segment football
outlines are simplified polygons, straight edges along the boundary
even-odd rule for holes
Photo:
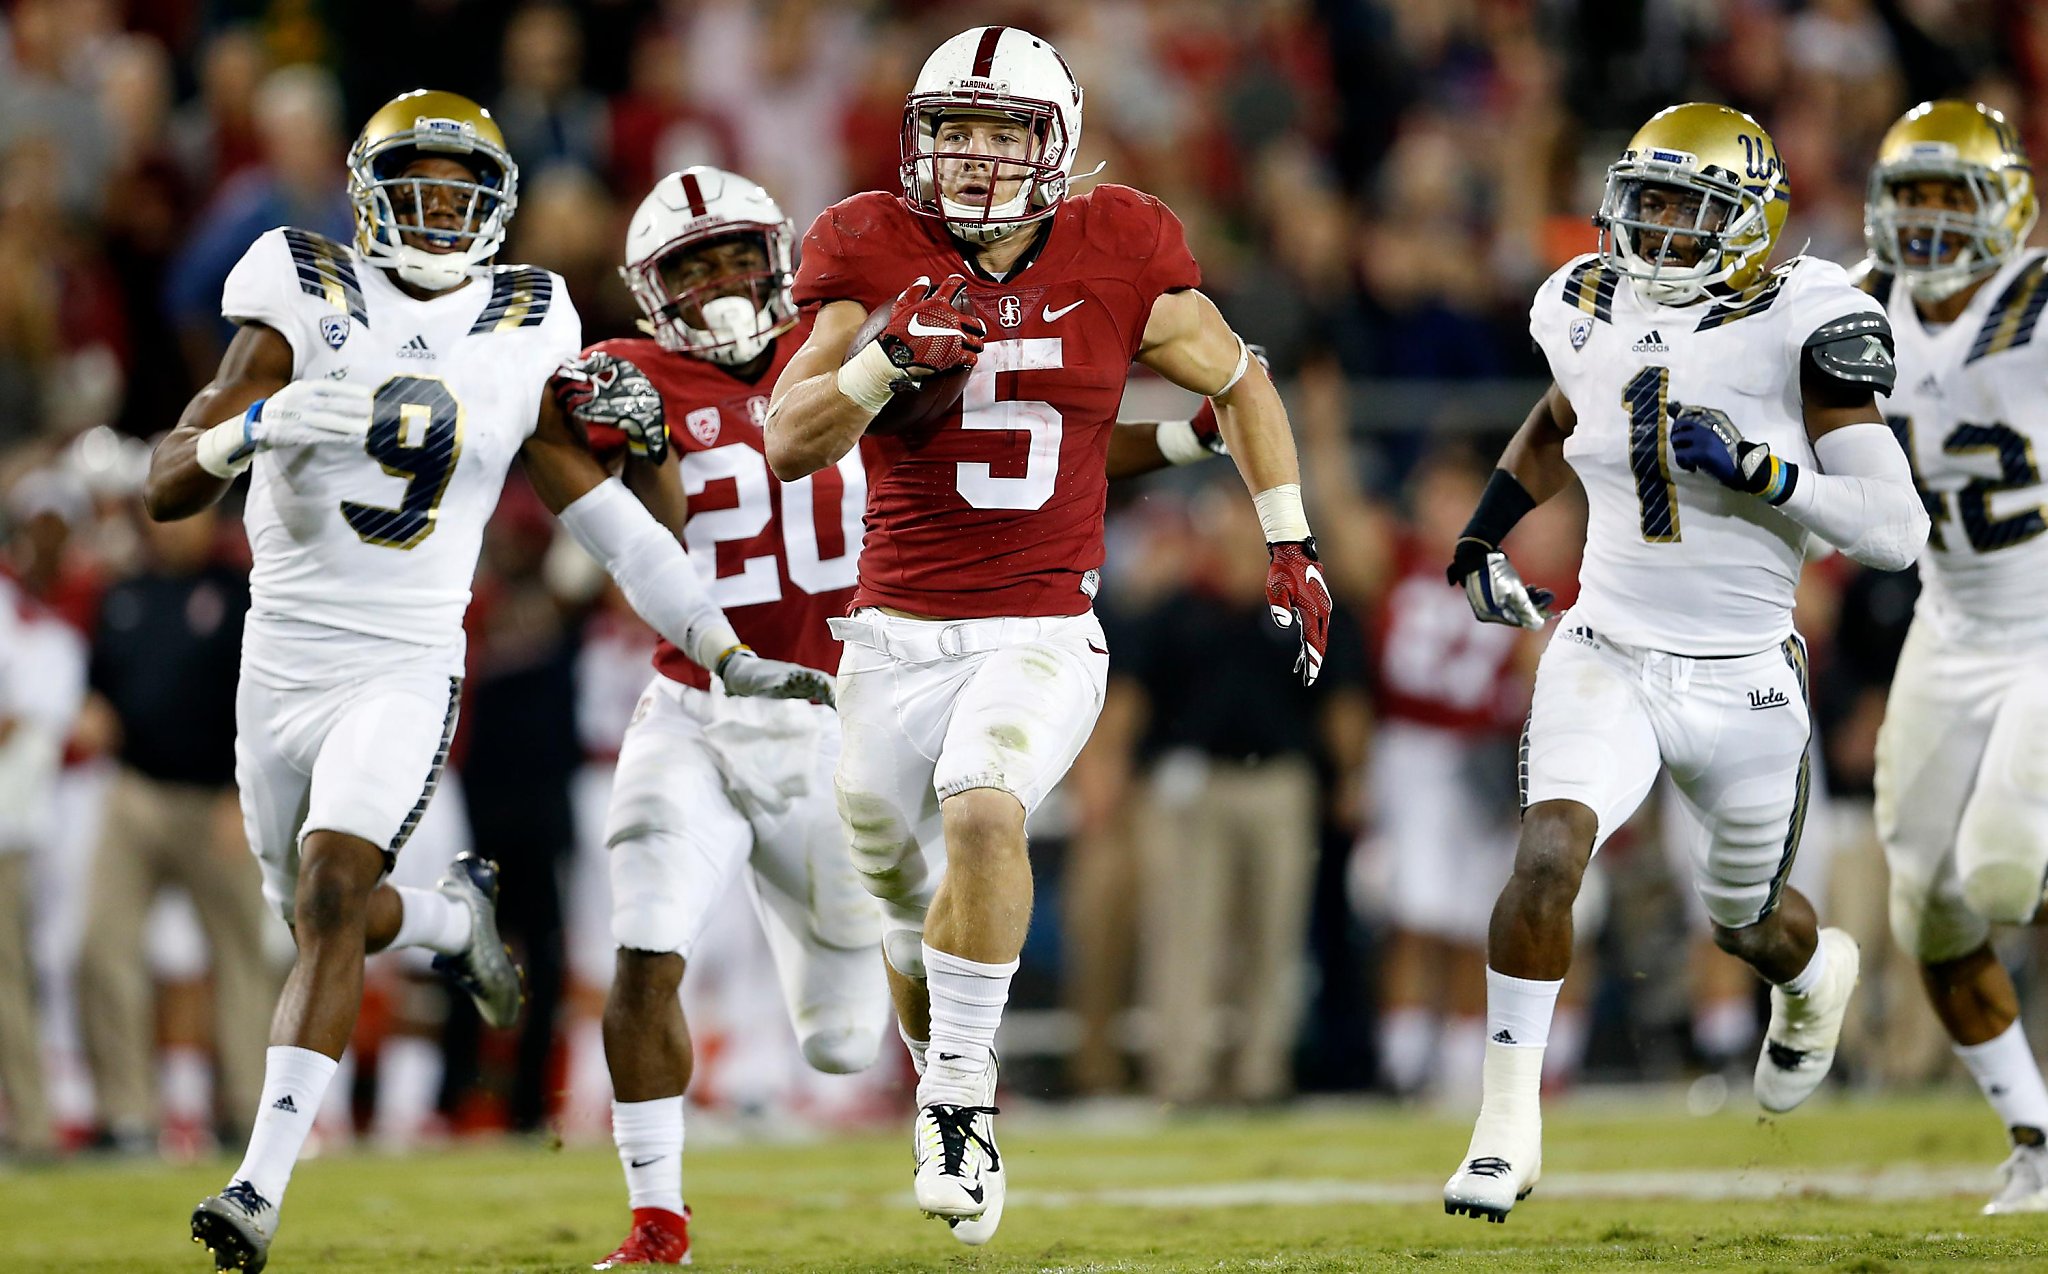
[[[867,433],[880,435],[913,433],[937,427],[957,408],[971,370],[966,368],[956,368],[924,378],[917,389],[896,393],[869,424]],[[842,363],[850,360],[878,337],[889,321],[891,310],[886,304],[872,312],[857,330],[844,353]],[[953,301],[954,308],[962,314],[974,314],[973,303],[963,289]]]

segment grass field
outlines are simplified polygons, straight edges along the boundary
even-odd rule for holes
[[[1010,1207],[992,1246],[970,1252],[909,1205],[907,1136],[878,1135],[799,1145],[692,1145],[686,1173],[698,1267],[717,1270],[1045,1272],[1254,1269],[1270,1271],[1576,1269],[1794,1270],[2048,1269],[2048,1216],[1982,1218],[1977,1211],[1994,1180],[2003,1140],[1982,1104],[1962,1097],[1819,1103],[1786,1119],[1760,1120],[1752,1108],[1693,1118],[1674,1100],[1591,1098],[1554,1107],[1546,1124],[1545,1182],[1502,1226],[1442,1215],[1438,1194],[1470,1125],[1385,1108],[1312,1105],[1273,1115],[1158,1119],[1072,1114],[1005,1119],[1002,1145],[1011,1170]],[[428,1271],[563,1272],[586,1267],[622,1235],[626,1214],[618,1163],[606,1149],[559,1151],[507,1144],[394,1158],[365,1154],[313,1159],[295,1174],[271,1270],[342,1274]],[[191,1167],[77,1166],[0,1175],[0,1271],[204,1272],[212,1265],[187,1237],[186,1214],[232,1164]]]

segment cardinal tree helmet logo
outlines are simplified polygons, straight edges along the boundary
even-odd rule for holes
[[[1023,307],[1020,300],[1012,295],[1006,295],[1000,298],[998,309],[998,318],[1001,325],[1008,328],[1018,327],[1021,323]]]

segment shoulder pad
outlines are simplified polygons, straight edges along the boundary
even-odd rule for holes
[[[279,232],[287,249],[301,290],[306,294],[326,301],[358,323],[367,326],[367,313],[353,255],[345,246],[319,233],[294,227],[283,227]]]
[[[2048,305],[2048,281],[2044,281],[2044,270],[2048,270],[2048,256],[2037,256],[2031,263],[2015,274],[1993,304],[1964,361],[1966,365],[1978,359],[2030,344],[2044,307]]]
[[[489,295],[484,307],[470,329],[470,334],[509,330],[540,325],[546,318],[554,297],[554,276],[547,270],[525,265],[508,265],[492,268],[489,277]]]
[[[1170,214],[1165,204],[1155,197],[1132,188],[1115,184],[1102,184],[1072,199],[1086,210],[1086,232],[1091,243],[1115,253],[1133,249],[1149,252],[1159,238],[1162,221]]]
[[[1843,316],[1824,324],[1805,339],[1803,348],[1817,369],[1835,379],[1857,385],[1868,385],[1880,392],[1890,393],[1896,378],[1896,367],[1893,357],[1894,342],[1888,319],[1882,314],[1865,311]]]
[[[1545,282],[1544,290],[1568,307],[1592,316],[1603,322],[1612,322],[1613,299],[1620,282],[1620,276],[1604,268],[1598,254],[1580,255]]]

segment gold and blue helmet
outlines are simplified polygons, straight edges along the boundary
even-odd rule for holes
[[[1975,102],[1945,100],[1923,103],[1902,116],[1884,135],[1870,177],[1865,206],[1865,241],[1876,265],[1906,282],[1916,298],[1933,302],[1953,294],[1974,280],[1997,269],[2024,245],[2040,212],[2031,167],[2017,132],[1996,110]],[[1943,182],[1947,188],[1926,199],[1916,187],[1926,181]]]
[[[480,270],[499,250],[516,203],[517,172],[498,126],[484,106],[455,93],[417,89],[393,99],[372,115],[350,149],[347,163],[358,251],[374,265],[395,270],[403,280],[433,291],[449,289]],[[406,168],[422,157],[450,158],[469,170],[470,179],[406,175]],[[455,213],[454,224],[430,224],[429,206],[451,206]]]
[[[1647,300],[1667,305],[1689,304],[1714,288],[1739,293],[1760,280],[1789,212],[1790,189],[1784,165],[1769,134],[1749,115],[1717,104],[1689,103],[1661,110],[1639,129],[1607,174],[1603,203],[1593,222],[1600,230],[1599,251],[1604,267],[1633,280]],[[1646,195],[1656,214],[1645,210]]]

